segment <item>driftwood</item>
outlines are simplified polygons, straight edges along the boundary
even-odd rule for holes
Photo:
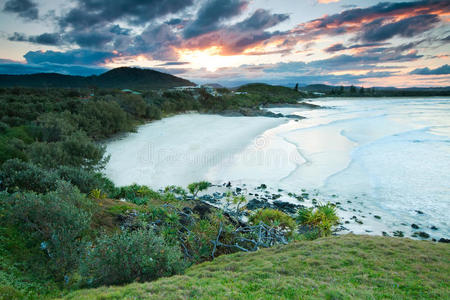
[[[286,238],[285,232],[281,231],[274,227],[269,226],[262,222],[257,225],[252,225],[237,223],[242,225],[232,232],[228,233],[228,239],[232,242],[229,244],[221,242],[220,240],[224,233],[224,225],[221,221],[216,238],[210,241],[213,245],[213,248],[211,254],[211,258],[214,259],[218,248],[222,247],[247,252],[257,251],[258,249],[271,247],[278,244],[287,244],[288,242]],[[193,257],[189,252],[189,250],[185,243],[185,238],[191,236],[198,241],[199,238],[184,225],[180,224],[182,229],[178,231],[179,237],[179,241],[184,253],[186,259],[192,259]],[[192,215],[192,211],[187,213],[169,204],[164,204],[163,207],[173,209],[179,216],[184,218],[191,224],[195,223],[195,220]]]

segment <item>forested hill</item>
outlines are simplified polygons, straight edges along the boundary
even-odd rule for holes
[[[86,77],[65,75],[53,73],[43,73],[27,75],[0,75],[0,87],[29,87],[38,88],[42,87],[73,88],[88,88],[92,87],[105,88],[154,89],[161,88],[169,88],[179,86],[193,86],[195,84],[187,80],[168,74],[152,70],[135,68],[122,67],[111,70],[98,76],[90,76]]]

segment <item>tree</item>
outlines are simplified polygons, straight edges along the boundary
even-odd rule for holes
[[[298,91],[299,87],[299,85],[297,82],[294,88],[295,91]]]
[[[359,91],[360,94],[363,95],[365,94],[365,90],[364,87],[361,87]]]
[[[354,94],[355,92],[356,94],[356,87],[353,85],[351,85],[350,89],[350,93]]]
[[[210,183],[206,181],[202,181],[200,182],[196,182],[188,185],[188,189],[193,196],[194,199],[196,199],[198,193],[201,191],[205,190],[211,186],[211,183]]]

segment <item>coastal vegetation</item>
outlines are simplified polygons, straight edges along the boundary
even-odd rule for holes
[[[252,252],[263,248],[274,247],[274,252],[257,252],[255,257],[260,263],[265,254],[270,262],[274,253],[289,253],[290,257],[296,257],[299,247],[307,249],[334,240],[320,239],[312,245],[306,241],[330,235],[338,219],[334,207],[328,204],[309,209],[274,202],[278,207],[263,207],[264,203],[247,201],[237,190],[226,195],[227,206],[220,209],[206,203],[200,195],[212,185],[208,182],[191,183],[187,188],[172,186],[156,191],[141,185],[117,187],[101,173],[109,159],[101,142],[118,134],[134,130],[138,124],[185,111],[214,112],[247,109],[253,110],[270,103],[294,103],[299,93],[283,87],[259,86],[246,86],[247,91],[237,94],[224,90],[221,95],[214,96],[201,88],[198,93],[169,90],[159,91],[147,90],[140,94],[129,94],[116,90],[37,89],[16,88],[0,89],[0,269],[0,299],[62,297],[73,290],[155,280],[159,278],[184,273],[190,274],[208,274],[195,265],[218,258],[217,266],[222,266],[222,262],[251,256],[241,255],[222,257],[237,252]],[[288,283],[286,291],[280,291],[285,298],[296,292],[322,296],[321,292],[305,293],[317,285],[315,274],[309,286],[296,289]],[[287,265],[279,264],[286,271],[275,271],[284,276],[292,276],[302,272],[298,263],[293,265],[286,256]],[[254,272],[263,282],[271,277],[271,273],[245,260],[249,273]],[[141,288],[118,290],[119,299],[135,293],[139,299]],[[237,281],[237,289],[229,292],[259,293],[264,289],[240,288],[246,285]],[[352,251],[361,251],[361,255],[372,255],[359,243],[355,243]],[[91,291],[95,294],[73,294],[68,297],[96,298],[98,291]],[[398,294],[417,296],[429,289],[415,286],[412,281],[406,286],[418,288],[417,294]],[[209,297],[209,291],[195,290],[191,297]],[[341,280],[362,280],[354,274],[347,274]],[[337,284],[336,291],[345,295],[351,292]],[[207,284],[201,275],[198,283],[186,281],[201,287]],[[264,95],[272,90],[281,96],[268,98]],[[222,289],[221,285],[211,280],[212,289]],[[443,246],[436,246],[436,254],[442,256]],[[435,247],[431,244],[418,244],[418,248]],[[435,295],[441,295],[445,292],[439,285]],[[208,271],[213,278],[222,274]],[[259,189],[264,190],[267,186],[262,184]],[[386,293],[396,292],[387,288]],[[411,275],[404,273],[408,281]],[[367,285],[376,284],[368,280]],[[167,294],[169,298],[179,296]]]
[[[323,238],[312,241],[301,241],[249,253],[239,253],[222,256],[213,261],[194,266],[188,269],[185,274],[162,279],[144,284],[133,284],[120,287],[104,287],[97,289],[77,291],[68,295],[65,299],[185,299],[189,298],[202,299],[423,299],[445,299],[449,297],[448,285],[450,258],[449,245],[406,239],[349,235]]]

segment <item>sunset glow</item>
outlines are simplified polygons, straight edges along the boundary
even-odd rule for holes
[[[255,81],[291,85],[296,83],[375,84],[390,85],[392,81],[401,86],[450,85],[450,47],[450,2],[443,0],[399,1],[389,2],[342,0],[301,1],[294,4],[287,0],[280,0],[275,3],[259,0],[181,0],[178,7],[165,0],[153,6],[153,0],[144,5],[146,10],[132,10],[133,3],[121,0],[107,5],[108,10],[91,7],[90,1],[72,0],[70,10],[62,4],[54,7],[46,0],[44,6],[30,1],[30,6],[11,6],[25,11],[3,10],[0,25],[3,32],[0,51],[0,73],[31,73],[66,69],[65,73],[83,75],[103,72],[108,69],[123,66],[136,66],[171,73],[194,81],[207,82],[211,80],[229,85],[250,81]],[[44,21],[40,18],[51,8],[56,17]],[[79,11],[84,11],[83,17],[76,17]],[[12,3],[20,0],[6,0]]]

